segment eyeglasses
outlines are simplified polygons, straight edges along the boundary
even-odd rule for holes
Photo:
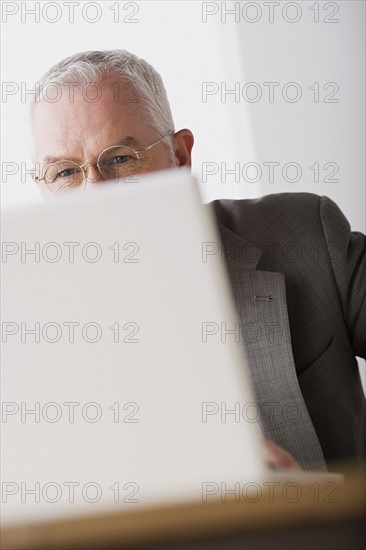
[[[90,166],[96,166],[104,179],[112,180],[116,181],[125,180],[137,174],[139,169],[140,154],[145,152],[151,149],[167,137],[173,135],[173,131],[171,131],[152,144],[139,150],[136,150],[128,146],[117,145],[106,148],[100,153],[96,162],[91,162],[81,165],[74,161],[68,160],[63,160],[50,164],[47,168],[42,178],[35,176],[34,178],[36,182],[44,181],[53,193],[61,193],[68,189],[81,186],[87,179],[87,168]]]

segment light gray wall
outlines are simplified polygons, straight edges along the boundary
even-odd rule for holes
[[[263,176],[256,185],[242,180],[238,185],[231,176],[221,188],[221,194],[239,197],[289,191],[307,191],[330,196],[339,204],[355,230],[365,231],[365,5],[362,0],[333,2],[229,2],[226,6],[235,9],[240,4],[240,14],[231,15],[222,10],[215,16],[220,18],[224,47],[228,64],[234,48],[238,47],[241,58],[228,68],[227,89],[235,89],[235,82],[240,82],[240,101],[236,102],[234,95],[222,96],[215,106],[218,110],[230,104],[237,142],[237,159],[242,165],[255,160],[263,169]],[[302,169],[302,177],[297,183],[284,180],[280,169],[288,162],[297,162]],[[255,82],[263,95],[259,101],[251,103],[243,99],[244,84]],[[286,83],[295,82],[302,95],[300,100],[292,103],[284,99],[282,93],[286,93]],[[268,170],[262,163],[272,161],[282,164],[276,169],[274,183],[269,182]],[[248,155],[244,134],[252,134],[255,154]],[[317,161],[320,169],[320,181],[316,183],[314,171],[310,169]],[[319,82],[319,102],[314,101],[314,91],[308,88]],[[273,103],[269,101],[269,87],[265,83],[275,82]],[[280,4],[273,7],[273,22],[270,22],[268,4]],[[295,86],[287,88],[289,100],[294,96]],[[339,181],[325,181],[335,168],[337,172],[331,178]],[[319,23],[314,21],[317,4],[319,8]],[[290,169],[288,179],[292,179],[296,173]],[[294,20],[299,16],[298,22],[288,23],[285,18]],[[248,94],[255,91],[255,87],[248,87]],[[324,163],[334,163],[325,169]],[[226,184],[231,180],[231,188]]]

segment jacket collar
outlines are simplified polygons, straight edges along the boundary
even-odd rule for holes
[[[256,269],[264,251],[256,242],[247,239],[243,236],[236,233],[228,227],[225,219],[225,212],[219,201],[215,201],[213,204],[219,231],[221,238],[226,260],[229,263],[245,269]]]

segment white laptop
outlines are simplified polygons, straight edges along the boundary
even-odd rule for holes
[[[254,401],[242,346],[229,339],[224,343],[215,327],[234,326],[237,317],[222,255],[216,252],[220,242],[210,205],[202,205],[195,180],[186,171],[172,170],[144,176],[138,184],[103,184],[91,193],[74,193],[66,198],[4,212],[2,223],[2,360],[1,380],[2,414],[2,520],[5,525],[136,508],[142,506],[205,498],[236,485],[261,481],[268,476],[264,462],[259,425],[224,413],[238,401],[243,407]]]

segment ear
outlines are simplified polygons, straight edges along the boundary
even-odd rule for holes
[[[176,163],[177,166],[184,166],[191,167],[191,153],[194,142],[194,138],[192,132],[188,129],[183,129],[174,134],[173,141]]]

